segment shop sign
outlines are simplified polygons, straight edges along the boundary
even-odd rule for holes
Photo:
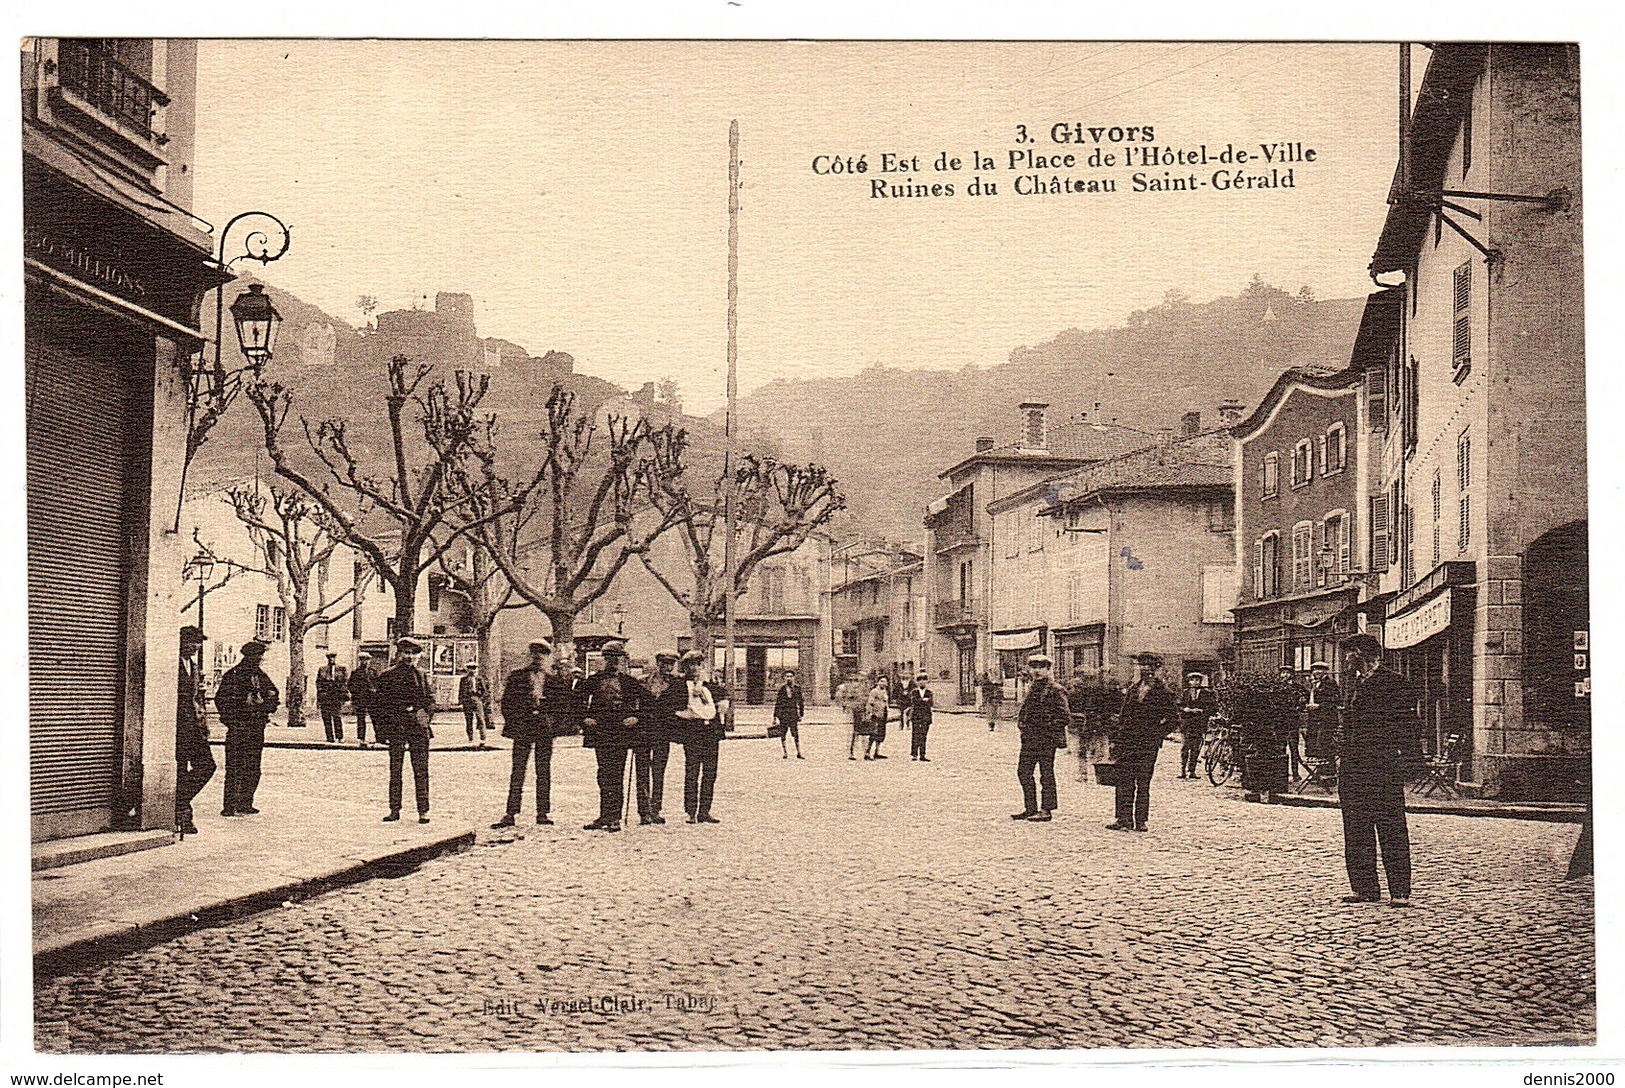
[[[1385,644],[1388,649],[1405,648],[1416,645],[1448,628],[1451,618],[1451,592],[1447,590],[1404,614],[1388,618],[1384,628]]]

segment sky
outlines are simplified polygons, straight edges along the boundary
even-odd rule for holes
[[[573,354],[580,369],[628,386],[674,377],[691,411],[719,407],[725,391],[728,127],[740,127],[739,378],[742,391],[774,379],[853,373],[872,365],[944,368],[993,365],[1068,328],[1112,327],[1177,288],[1197,302],[1238,291],[1255,274],[1290,291],[1307,284],[1321,297],[1363,296],[1395,159],[1396,46],[1200,43],[468,42],[206,40],[200,45],[195,210],[218,225],[240,210],[266,209],[293,225],[293,247],[264,277],[341,318],[358,323],[357,296],[374,295],[384,310],[431,304],[437,290],[471,293],[481,334]],[[1315,151],[1315,162],[1295,164],[1293,189],[1130,192],[1130,168],[1087,168],[1093,128],[1104,128],[1100,150],[1122,154],[1109,129],[1151,126],[1155,147],[1259,150],[1261,143],[1293,140]],[[1115,194],[1015,195],[1010,150],[1079,155],[1074,168],[1036,170],[1040,177],[1114,178]],[[954,197],[874,198],[882,153],[919,160],[888,178],[900,184],[954,184]],[[815,158],[868,156],[869,175],[814,173]],[[970,197],[964,189],[977,173],[1000,186],[996,197]],[[1084,146],[1053,142],[1054,125],[1083,130]],[[962,171],[932,170],[939,152],[962,160]],[[972,170],[973,150],[993,158],[1000,170]],[[1193,171],[1210,182],[1216,162]]]

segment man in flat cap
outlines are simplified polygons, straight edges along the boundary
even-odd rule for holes
[[[474,743],[474,731],[478,728],[480,748],[486,748],[489,710],[489,691],[474,662],[464,664],[464,674],[459,678],[458,693],[459,705],[464,714],[467,737],[470,744]]]
[[[574,693],[582,715],[583,745],[595,750],[600,806],[598,818],[584,826],[585,830],[620,831],[626,798],[625,776],[629,757],[648,695],[640,682],[625,671],[627,659],[625,641],[616,639],[605,643],[602,650],[604,667],[581,682]]]
[[[506,813],[491,829],[514,827],[521,808],[527,764],[534,758],[536,810],[536,824],[550,826],[551,766],[554,738],[571,701],[573,684],[568,661],[552,660],[553,646],[547,639],[538,639],[529,644],[529,664],[508,674],[500,701],[504,722],[502,733],[512,742],[512,761]]]
[[[1115,821],[1106,827],[1116,831],[1146,831],[1149,811],[1150,786],[1160,748],[1178,714],[1174,697],[1160,679],[1161,657],[1145,652],[1136,656],[1137,680],[1122,696],[1115,756],[1118,779],[1115,789]]]
[[[280,706],[280,692],[260,665],[268,646],[255,639],[242,646],[240,661],[223,675],[215,696],[216,708],[226,732],[222,815],[228,817],[259,814],[253,802],[261,774],[265,732],[269,717]]]
[[[1017,722],[1020,739],[1017,774],[1023,793],[1023,811],[1011,815],[1012,819],[1048,822],[1058,805],[1054,763],[1056,749],[1066,747],[1066,730],[1070,720],[1070,709],[1066,695],[1053,678],[1051,658],[1041,653],[1034,653],[1027,659],[1027,671],[1031,679],[1027,694],[1018,711]],[[1041,799],[1038,786],[1041,782]]]
[[[1180,696],[1178,707],[1182,741],[1180,779],[1197,779],[1197,768],[1207,725],[1218,710],[1217,698],[1212,688],[1206,685],[1206,678],[1201,672],[1189,672],[1185,678],[1185,686]]]
[[[432,738],[433,696],[428,678],[417,665],[421,644],[410,638],[402,638],[396,641],[397,660],[379,678],[375,729],[389,748],[389,812],[384,822],[399,821],[403,799],[403,773],[406,756],[410,754],[414,779],[414,792],[420,825],[429,823],[429,743]]]
[[[1420,755],[1417,691],[1409,681],[1384,665],[1382,644],[1371,635],[1357,634],[1341,642],[1344,665],[1354,675],[1344,708],[1342,747],[1338,783],[1344,830],[1345,863],[1351,890],[1344,903],[1380,902],[1377,860],[1379,846],[1392,906],[1401,907],[1410,905],[1411,857],[1403,787],[1408,769]]]
[[[378,680],[381,674],[368,653],[359,653],[357,667],[350,675],[347,687],[352,708],[355,718],[358,747],[367,748],[367,723],[370,716],[372,720],[375,739],[377,735],[377,722],[375,710]]]
[[[197,833],[191,802],[217,771],[217,766],[210,750],[200,654],[206,640],[200,628],[189,625],[181,628],[177,702],[176,747],[176,829],[183,835]]]
[[[926,753],[928,736],[934,717],[934,693],[928,685],[930,676],[923,671],[917,675],[908,695],[908,706],[911,734],[911,759],[930,761]]]
[[[701,677],[706,655],[699,650],[689,650],[679,659],[679,683],[684,690],[685,706],[677,713],[684,745],[684,803],[688,823],[721,823],[711,812],[720,753],[720,742],[725,732],[729,697],[726,687]]]
[[[318,708],[323,720],[326,742],[331,743],[341,743],[345,739],[341,711],[348,692],[349,674],[345,666],[338,664],[336,652],[329,651],[326,655],[326,664],[318,669],[315,686]]]
[[[669,763],[670,745],[678,733],[676,712],[686,706],[686,689],[674,675],[678,656],[670,653],[655,654],[655,667],[643,682],[648,697],[632,737],[635,792],[640,824],[662,824],[666,822],[662,814],[665,771]]]

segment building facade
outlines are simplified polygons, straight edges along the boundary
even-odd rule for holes
[[[1055,659],[1058,679],[1103,671],[1121,681],[1131,677],[1133,656],[1148,652],[1159,654],[1170,671],[1196,669],[1214,676],[1233,660],[1230,610],[1235,594],[1234,515],[1229,431],[1222,429],[1175,438],[1058,476],[990,503],[992,576],[989,640],[995,677],[1012,686],[1028,653],[1043,651]]]
[[[937,690],[940,698],[962,705],[975,705],[980,681],[992,671],[998,659],[992,644],[989,617],[993,572],[989,542],[993,531],[986,508],[992,502],[1065,471],[1122,454],[1149,444],[1152,435],[1112,423],[1071,422],[1050,426],[1046,404],[1032,400],[1020,407],[1018,440],[1000,445],[992,437],[978,438],[974,454],[940,474],[949,492],[929,506],[925,519],[924,574],[929,631],[920,664],[933,676],[949,682]]]
[[[834,685],[853,677],[869,679],[883,674],[903,683],[925,668],[926,615],[923,557],[917,552],[889,542],[861,541],[847,544],[835,552],[836,579],[832,611],[836,640]]]
[[[1384,640],[1397,666],[1418,680],[1435,744],[1460,736],[1463,781],[1486,795],[1526,799],[1580,796],[1589,787],[1590,678],[1578,59],[1572,45],[1436,45],[1423,77],[1370,272],[1403,293],[1399,326],[1393,337],[1385,421],[1377,422],[1394,547],[1381,574]]]
[[[181,573],[187,554],[176,523],[186,437],[186,363],[205,346],[198,318],[203,295],[227,279],[212,258],[211,228],[191,214],[196,58],[194,41],[144,39],[27,39],[22,46],[26,429],[27,455],[29,705],[32,837],[38,841],[109,830],[168,828],[174,823],[174,744]]]

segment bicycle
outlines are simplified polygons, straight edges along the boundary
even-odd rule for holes
[[[1204,741],[1201,757],[1207,777],[1214,786],[1222,786],[1241,773],[1242,762],[1239,744],[1239,732],[1228,719],[1221,715],[1211,718]]]

